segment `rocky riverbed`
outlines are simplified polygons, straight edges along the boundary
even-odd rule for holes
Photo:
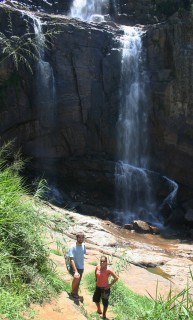
[[[97,249],[100,253],[107,254],[115,259],[119,257],[127,258],[129,262],[126,269],[121,273],[130,288],[139,293],[145,294],[148,292],[155,293],[156,283],[158,282],[160,293],[168,292],[170,285],[173,289],[178,291],[186,287],[188,280],[191,287],[190,270],[193,265],[193,259],[192,242],[178,239],[169,239],[161,235],[139,234],[122,228],[114,224],[107,220],[103,221],[95,217],[85,216],[74,212],[66,211],[57,207],[51,206],[51,215],[55,210],[59,218],[52,220],[54,224],[60,228],[60,233],[56,232],[53,236],[62,240],[64,236],[68,239],[73,239],[77,230],[82,230],[86,236],[86,245],[89,250]],[[65,216],[72,222],[68,226],[62,227],[62,220]]]

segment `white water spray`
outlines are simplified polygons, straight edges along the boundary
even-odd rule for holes
[[[159,213],[159,209],[166,203],[172,207],[177,195],[178,185],[167,177],[163,177],[169,187],[170,193],[163,201],[162,205],[158,209],[155,198],[152,177],[157,174],[148,170],[149,161],[148,140],[148,126],[149,100],[147,94],[148,78],[145,71],[144,72],[142,45],[140,32],[136,28],[130,27],[124,27],[124,34],[121,40],[122,53],[121,70],[120,103],[119,118],[117,124],[117,142],[118,156],[119,160],[116,165],[115,171],[116,193],[116,212],[117,221],[121,223],[131,222],[135,219],[139,219],[144,220],[159,226],[163,225],[163,218]]]
[[[91,22],[91,21],[96,22],[101,22],[105,21],[105,17],[104,16],[109,14],[110,9],[110,5],[111,5],[116,13],[117,9],[116,0],[74,0],[72,6],[70,10],[69,16],[76,18],[78,18],[81,20]]]
[[[149,159],[148,142],[148,120],[149,104],[147,91],[148,83],[147,73],[144,71],[141,33],[138,28],[122,26],[123,30],[123,35],[120,42],[120,46],[122,50],[120,96],[120,104],[119,117],[117,123],[117,149],[118,159],[115,169],[116,197],[116,203],[115,218],[118,223],[125,223],[130,222],[135,219],[141,219],[160,226],[163,222],[156,203],[152,181],[153,172],[148,170]],[[74,0],[71,8],[70,15],[72,17],[89,22],[95,22],[99,23],[105,21],[105,15],[110,14],[110,6],[117,15],[118,1],[102,0]],[[171,192],[164,202],[171,201],[176,197],[177,191],[177,187],[168,180],[167,181],[173,188]]]
[[[134,219],[140,219],[155,223],[159,219],[155,214],[155,209],[153,193],[150,180],[147,172],[148,164],[148,101],[146,93],[147,77],[143,69],[142,58],[142,46],[140,32],[136,29],[132,27],[124,27],[124,34],[121,40],[122,53],[121,70],[120,108],[117,126],[117,140],[118,156],[119,160],[116,165],[115,172],[116,185],[117,203],[116,215],[120,223],[130,222]]]
[[[45,37],[42,31],[41,19],[33,17],[34,25],[34,30],[38,47],[39,58],[37,63],[36,78],[37,78],[36,83],[37,103],[39,111],[40,119],[42,126],[49,127],[54,120],[55,106],[55,81],[54,77],[53,70],[49,62],[45,61]]]
[[[168,195],[164,200],[161,206],[162,207],[165,205],[163,204],[168,204],[171,208],[175,203],[175,201],[177,196],[178,188],[178,184],[174,181],[165,176],[163,178],[166,180],[169,186],[170,193]]]

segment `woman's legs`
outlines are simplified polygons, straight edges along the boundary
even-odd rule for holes
[[[101,293],[101,289],[98,287],[96,287],[93,295],[93,302],[95,302],[97,309],[97,313],[102,314],[101,305],[100,306]]]
[[[95,303],[97,307],[97,313],[102,314],[102,312],[101,308],[100,303],[95,302]]]
[[[109,306],[103,306],[103,318],[106,318],[106,314],[108,307]]]
[[[106,318],[106,314],[108,307],[109,301],[110,289],[105,289],[102,294],[103,311],[103,318]]]

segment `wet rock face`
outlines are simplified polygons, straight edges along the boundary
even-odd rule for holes
[[[16,137],[15,147],[22,146],[23,153],[31,159],[30,163],[36,173],[46,172],[46,175],[67,184],[77,184],[85,186],[91,190],[100,188],[103,193],[114,195],[114,156],[116,152],[116,125],[118,110],[119,98],[120,62],[121,57],[118,38],[122,32],[119,28],[96,26],[92,29],[87,23],[71,21],[65,17],[52,19],[44,17],[46,23],[43,28],[56,26],[60,31],[55,38],[51,49],[45,51],[44,63],[40,64],[47,69],[49,63],[54,75],[55,95],[54,105],[49,104],[48,98],[50,88],[45,89],[42,83],[47,76],[46,70],[42,80],[40,79],[36,62],[32,60],[33,75],[23,67],[16,71],[10,59],[0,65],[0,93],[2,93],[0,115],[3,120],[1,127],[1,142],[11,140]],[[21,26],[25,27],[22,14],[12,9],[11,16],[15,33],[19,34]],[[0,14],[4,22],[0,29],[5,30],[8,23],[6,11],[1,10]],[[34,21],[25,15],[31,28],[33,28]],[[37,96],[37,92],[41,91],[41,102]]]
[[[122,0],[112,1],[110,0],[108,9],[112,19],[116,22],[122,24],[128,25],[143,24],[154,24],[165,20],[177,11],[183,9],[189,9],[191,4],[191,0],[156,0]],[[74,0],[19,0],[21,1],[6,0],[5,2],[10,4],[12,2],[13,6],[19,5],[20,6],[27,6],[29,10],[34,11],[58,14],[62,14],[66,15],[70,12],[70,8]]]
[[[20,6],[24,6],[28,8],[28,9],[32,11],[36,11],[49,13],[62,14],[67,14],[65,13],[69,12],[70,6],[72,1],[66,0],[26,0],[14,1],[8,0],[4,2],[10,4],[8,3],[12,2],[12,5],[16,6],[17,4]]]
[[[149,29],[147,33],[147,40],[146,44],[148,60],[148,69],[150,73],[150,79],[152,91],[152,101],[153,111],[151,117],[151,131],[152,153],[154,156],[154,161],[155,169],[157,166],[159,172],[164,172],[178,182],[193,187],[193,181],[190,173],[191,171],[193,151],[192,144],[193,131],[192,112],[193,105],[192,76],[192,65],[193,61],[192,52],[193,39],[192,35],[193,27],[193,21],[192,16],[187,15],[183,17],[176,13],[165,25],[157,25]]]
[[[126,15],[130,22],[130,24],[154,24],[160,22],[166,21],[168,17],[169,17],[179,10],[187,9],[186,10],[190,9],[191,4],[191,0],[155,0],[118,0],[118,6],[119,12],[117,16],[117,21],[123,21],[120,23],[128,24],[123,22],[126,21],[125,16]]]

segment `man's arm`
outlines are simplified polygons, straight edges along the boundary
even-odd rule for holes
[[[75,264],[74,259],[73,257],[70,257],[70,263],[74,272],[74,277],[76,278],[80,277],[79,272],[78,272]]]
[[[74,257],[70,257],[70,263],[74,272],[77,272],[77,269],[74,261]]]

